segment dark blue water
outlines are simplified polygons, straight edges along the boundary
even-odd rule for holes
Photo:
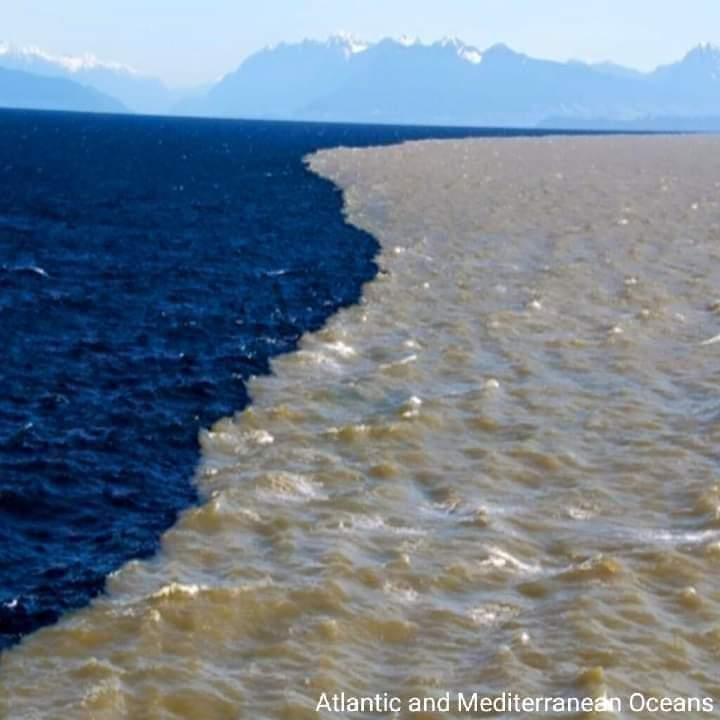
[[[269,357],[292,350],[303,332],[318,329],[335,310],[358,299],[362,284],[374,276],[376,243],[370,236],[343,224],[340,193],[304,168],[302,156],[320,147],[390,143],[405,139],[469,135],[464,130],[210,121],[5,111],[0,114],[0,524],[0,648],[86,602],[102,589],[106,575],[129,559],[150,555],[179,512],[198,500],[191,480],[197,457],[197,430],[247,404],[245,381],[250,375],[267,372]]]

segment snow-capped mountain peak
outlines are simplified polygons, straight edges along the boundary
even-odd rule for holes
[[[77,73],[85,70],[104,69],[134,75],[138,73],[129,66],[118,63],[102,61],[89,52],[79,56],[57,55],[47,52],[36,46],[18,47],[6,42],[0,42],[0,55],[6,59],[11,58],[30,63],[38,61],[53,65],[69,73]]]
[[[419,38],[415,36],[401,35],[396,41],[397,43],[406,47],[410,47],[421,44],[421,42]]]
[[[483,58],[483,54],[477,49],[473,47],[469,46],[464,46],[458,50],[458,55],[464,60],[472,64],[476,65],[482,62]]]
[[[456,36],[445,36],[437,43],[441,46],[446,47],[460,48],[464,46],[464,43]]]
[[[341,31],[330,37],[328,42],[343,46],[347,56],[359,54],[365,51],[370,47],[369,43],[360,40],[355,36],[350,33]]]
[[[470,46],[465,43],[458,37],[445,37],[437,43],[442,47],[454,49],[460,58],[472,64],[479,64],[482,60],[482,54],[477,48]]]
[[[128,109],[142,112],[155,113],[165,111],[170,105],[171,100],[167,88],[160,81],[142,74],[130,67],[121,63],[104,61],[89,53],[78,55],[61,55],[48,52],[36,46],[18,46],[5,42],[0,42],[0,68],[19,71],[51,78],[64,78],[92,88],[104,94],[117,99]]]

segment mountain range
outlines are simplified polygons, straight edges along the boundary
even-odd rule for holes
[[[180,98],[179,94],[168,89],[164,83],[159,80],[142,74],[129,67],[116,63],[103,62],[91,55],[74,56],[56,56],[45,52],[38,48],[18,48],[5,43],[0,43],[0,67],[50,78],[61,79],[92,88],[119,101],[127,111],[147,114],[160,113],[167,113]],[[0,96],[0,103],[4,99]],[[54,109],[51,105],[48,109]]]
[[[347,36],[335,36],[323,42],[311,40],[267,48],[252,55],[213,86],[190,97],[169,90],[162,82],[123,66],[101,62],[91,57],[57,58],[36,49],[17,50],[0,44],[0,68],[72,84],[103,94],[95,100],[108,110],[107,97],[116,98],[128,111],[215,117],[516,127],[545,126],[590,128],[720,129],[720,47],[700,44],[677,62],[644,73],[611,63],[558,62],[533,58],[500,44],[482,51],[455,38],[427,44],[416,41],[386,39],[376,43],[361,43]],[[0,106],[15,103],[18,96],[6,97],[6,83],[0,75]],[[55,107],[61,90],[56,87],[47,99],[47,108]]]
[[[53,78],[0,67],[0,108],[20,108],[38,110],[50,109],[79,112],[108,112],[115,113],[128,111],[119,101],[92,88],[84,86],[63,78]]]

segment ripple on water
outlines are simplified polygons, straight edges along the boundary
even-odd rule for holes
[[[364,303],[335,315],[323,332],[303,338],[300,352],[275,359],[273,376],[251,381],[254,406],[201,434],[203,460],[196,479],[207,504],[186,514],[165,537],[159,557],[126,566],[111,578],[109,594],[3,657],[0,684],[17,717],[51,717],[59,706],[67,718],[309,717],[321,691],[417,693],[467,689],[546,696],[592,692],[626,696],[635,691],[694,696],[717,692],[719,527],[712,410],[706,398],[718,390],[712,344],[714,312],[706,310],[719,285],[714,232],[705,212],[717,180],[718,139],[653,137],[427,143],[390,148],[323,152],[311,158],[311,167],[344,188],[348,218],[380,239],[382,277],[366,288]]]

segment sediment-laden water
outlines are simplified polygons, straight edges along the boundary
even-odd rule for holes
[[[274,374],[251,381],[252,407],[200,434],[203,456],[196,480],[206,504],[186,512],[163,538],[161,554],[120,568],[94,604],[27,638],[0,658],[0,716],[11,718],[159,719],[312,718],[322,692],[433,696],[448,692],[576,697],[651,695],[720,699],[720,507],[717,352],[720,329],[720,139],[647,137],[478,140],[417,143],[382,149],[320,151],[309,160],[313,170],[344,188],[348,220],[381,242],[380,275],[365,288],[363,302],[338,312],[321,331],[304,337],[299,351],[273,360]],[[668,717],[627,708],[613,717]]]
[[[159,537],[198,496],[191,481],[198,454],[197,430],[247,405],[246,378],[269,371],[268,358],[292,350],[303,333],[318,330],[338,308],[357,301],[364,283],[375,276],[376,240],[343,222],[339,191],[303,167],[303,156],[322,147],[388,144],[411,138],[464,136],[473,130],[114,116],[2,110],[0,114],[0,540],[0,651],[35,629],[84,604],[101,591],[107,575],[129,560],[153,554]],[[498,135],[505,131],[473,131]]]

